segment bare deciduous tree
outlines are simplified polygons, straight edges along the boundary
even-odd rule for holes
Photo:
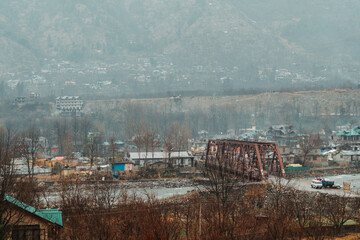
[[[333,226],[335,231],[334,234],[339,234],[345,223],[352,218],[356,217],[357,212],[359,208],[359,203],[358,199],[352,197],[333,195],[323,195],[322,198],[325,210],[325,216]]]
[[[109,151],[111,158],[111,162],[113,163],[115,162],[117,153],[119,149],[119,147],[116,143],[116,141],[114,137],[112,137],[114,136],[110,137],[109,142]]]
[[[212,238],[230,239],[234,237],[235,232],[235,228],[238,217],[242,215],[243,211],[238,208],[241,203],[245,193],[246,187],[242,182],[242,179],[238,176],[234,174],[228,166],[233,166],[235,160],[229,155],[224,154],[220,158],[218,154],[214,159],[215,163],[207,166],[203,170],[204,177],[209,180],[205,186],[208,190],[209,195],[205,196],[205,201],[210,202],[207,205],[208,208],[204,217],[208,225],[213,225],[214,227],[211,234]]]
[[[182,150],[188,150],[188,141],[191,136],[191,132],[190,131],[186,126],[185,124],[180,125],[180,122],[176,122],[171,125],[171,127],[165,132],[164,141],[164,147],[165,151],[168,155],[167,161],[169,162],[171,158],[171,153],[176,151],[180,152]]]
[[[21,154],[25,159],[27,164],[29,176],[33,177],[34,173],[34,168],[38,152],[41,148],[40,141],[40,131],[37,127],[33,126],[32,126],[28,128],[28,129],[24,131],[21,137],[23,138],[20,141],[20,149]]]
[[[19,177],[16,171],[14,160],[19,150],[18,138],[11,128],[3,129],[5,128],[0,127],[0,240],[5,239],[9,239],[9,234],[11,231],[13,226],[20,222],[24,217],[25,210],[19,210],[14,207],[11,202],[12,197],[18,200],[34,206],[38,205],[37,199],[38,193],[38,184],[31,178],[27,179]]]
[[[89,157],[90,161],[90,168],[91,170],[94,163],[94,162],[100,154],[100,146],[102,138],[100,133],[96,132],[88,136],[87,143],[84,150],[87,156]]]
[[[299,137],[298,142],[300,148],[302,159],[301,163],[302,163],[303,167],[307,162],[307,158],[310,153],[315,149],[320,147],[322,142],[319,134],[310,134],[306,132]]]

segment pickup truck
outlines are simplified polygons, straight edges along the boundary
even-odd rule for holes
[[[320,189],[324,186],[322,186],[322,182],[319,180],[315,180],[317,179],[313,180],[312,179],[311,186],[311,187],[316,189]]]
[[[332,188],[334,184],[334,181],[330,181],[326,179],[321,179],[322,184],[325,189],[327,187]]]
[[[320,181],[322,185],[323,188],[339,188],[340,186],[335,184],[334,181],[331,181],[327,179],[316,178],[314,181]]]

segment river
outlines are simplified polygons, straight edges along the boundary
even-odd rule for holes
[[[136,181],[121,183],[116,183],[113,185],[117,187],[111,191],[115,191],[114,194],[121,196],[122,193],[126,192],[128,196],[134,196],[145,199],[149,197],[157,199],[164,199],[173,197],[178,195],[182,195],[202,187],[196,185],[190,180],[162,180],[160,181],[156,180],[154,181],[140,181],[136,182]],[[60,203],[61,197],[60,189],[55,187],[50,191],[48,192],[43,200],[44,201],[56,204]],[[93,183],[87,186],[95,186]],[[91,191],[87,193],[91,194]]]

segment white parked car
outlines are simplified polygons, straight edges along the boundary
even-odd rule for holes
[[[312,180],[311,185],[312,188],[321,189],[323,186],[321,181],[317,180]]]

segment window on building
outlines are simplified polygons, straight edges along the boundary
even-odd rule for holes
[[[41,225],[20,225],[18,226],[14,226],[14,228],[12,232],[12,240],[40,240],[42,235],[44,235],[44,230],[42,229],[41,231],[40,226]]]

